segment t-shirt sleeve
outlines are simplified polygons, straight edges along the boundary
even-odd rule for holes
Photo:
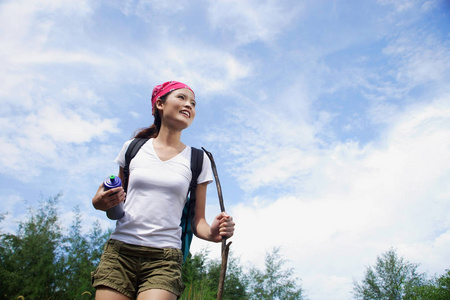
[[[211,184],[209,183],[213,182],[213,176],[211,167],[211,163],[207,155],[203,152],[204,158],[203,156],[203,161],[202,170],[197,180],[197,184],[201,184],[206,182],[207,184]]]
[[[115,161],[120,167],[124,168],[125,164],[125,155],[128,148],[132,140],[129,140],[125,142],[120,152],[116,158]]]

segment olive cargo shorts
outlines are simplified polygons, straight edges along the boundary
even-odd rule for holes
[[[111,288],[132,299],[136,298],[139,293],[151,289],[161,289],[166,290],[180,297],[184,289],[184,285],[181,278],[182,260],[182,253],[180,249],[174,249],[166,248],[162,249],[142,246],[131,245],[115,240],[109,240],[106,244],[102,255],[100,263],[96,270],[91,274],[93,287],[105,286]]]

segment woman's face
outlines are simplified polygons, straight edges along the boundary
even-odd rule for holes
[[[162,122],[167,125],[171,125],[181,129],[185,129],[191,125],[196,115],[195,106],[196,103],[194,93],[188,89],[184,88],[182,89],[178,89],[171,92],[166,99],[164,103],[158,98],[156,105],[160,113]]]

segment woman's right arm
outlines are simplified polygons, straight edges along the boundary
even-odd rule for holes
[[[123,187],[119,187],[104,191],[103,182],[99,187],[95,196],[93,197],[92,202],[93,206],[98,210],[106,211],[108,209],[115,206],[121,202],[125,201],[125,193]],[[123,181],[123,169],[124,168],[120,167],[118,177]]]

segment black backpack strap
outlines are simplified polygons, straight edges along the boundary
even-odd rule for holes
[[[123,181],[123,187],[126,193],[127,190],[129,178],[129,168],[131,160],[135,157],[140,148],[149,140],[145,138],[135,138],[130,144],[125,155],[125,165],[123,169],[124,176]]]
[[[195,216],[196,194],[195,192],[196,190],[198,176],[199,176],[202,170],[203,162],[203,151],[197,148],[191,147],[191,167],[192,177],[191,182],[189,188],[189,196],[187,199],[188,203],[186,204],[188,209],[187,210],[187,214],[185,228],[191,228],[193,232],[196,229],[192,225]],[[184,241],[188,229],[183,232],[182,240]]]
[[[192,179],[190,185],[190,189],[194,191],[197,185],[197,180],[202,170],[203,162],[204,155],[202,150],[192,147],[191,146],[192,151],[191,156],[191,165]]]

